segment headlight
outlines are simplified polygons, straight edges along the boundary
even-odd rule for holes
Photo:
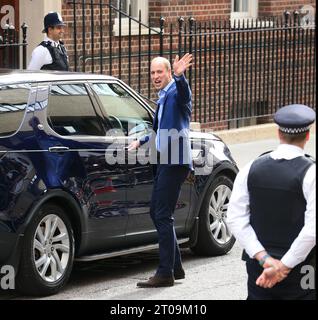
[[[217,158],[222,161],[226,161],[235,162],[228,147],[221,141],[213,141],[213,147],[210,148],[210,152]]]

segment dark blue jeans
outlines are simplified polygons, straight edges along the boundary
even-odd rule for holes
[[[150,214],[158,233],[159,251],[159,265],[156,274],[162,276],[171,276],[174,269],[178,269],[182,267],[180,252],[177,242],[175,230],[173,222],[174,220],[173,215],[181,189],[181,186],[185,180],[190,170],[187,166],[177,165],[172,166],[166,165],[157,165],[151,202]]]

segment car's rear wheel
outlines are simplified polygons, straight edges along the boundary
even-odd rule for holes
[[[223,175],[219,175],[213,181],[208,189],[202,204],[199,215],[199,226],[197,243],[192,249],[194,253],[209,256],[226,254],[233,246],[235,242],[235,238],[231,233],[226,223],[227,215],[227,209],[233,186],[233,182],[227,177]]]
[[[19,271],[17,279],[17,289],[24,294],[39,295],[49,295],[54,294],[62,288],[68,280],[71,272],[74,259],[74,239],[72,227],[70,222],[64,211],[60,207],[53,204],[45,204],[39,210],[31,222],[25,234],[24,244]]]

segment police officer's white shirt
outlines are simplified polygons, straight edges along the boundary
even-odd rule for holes
[[[45,46],[39,45],[33,50],[30,62],[27,69],[30,70],[40,70],[43,66],[48,64],[52,64],[53,60],[51,55],[49,51]],[[56,42],[46,36],[44,39],[45,42],[51,42],[51,46],[57,47],[59,44],[59,42]]]
[[[265,250],[261,243],[260,243],[254,230],[250,224],[249,197],[247,182],[249,171],[253,162],[252,160],[237,175],[233,188],[228,209],[227,217],[227,222],[230,229],[237,240],[251,258],[258,252]],[[290,248],[282,258],[281,261],[287,267],[292,268],[304,261],[316,243],[316,211],[315,207],[316,199],[316,166],[314,163],[307,171],[303,181],[303,193],[307,204],[305,214],[304,225],[297,238],[295,239]],[[269,154],[274,159],[284,159],[289,160],[304,155],[304,150],[296,146],[285,144],[280,144],[276,150]]]

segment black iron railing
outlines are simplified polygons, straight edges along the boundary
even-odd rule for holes
[[[15,30],[15,26],[6,24],[2,30],[0,27],[0,68],[19,69],[21,68],[26,69],[26,60],[27,40],[26,42],[27,34],[27,26],[25,23],[21,26],[22,32],[22,42],[20,42],[19,36],[19,32]]]
[[[131,7],[128,13],[120,10],[122,1],[100,0],[69,0],[74,10],[73,29],[73,44],[69,51],[71,63],[74,70],[112,75],[120,78],[142,94],[152,99],[156,99],[157,95],[151,84],[150,73],[150,62],[156,55],[164,56],[172,62],[176,54],[182,55],[190,51],[194,57],[194,66],[186,73],[193,93],[193,121],[199,121],[204,125],[218,129],[236,127],[270,121],[273,113],[281,106],[293,103],[302,103],[315,108],[316,84],[315,63],[316,55],[314,26],[304,24],[297,11],[292,14],[287,12],[281,17],[240,21],[214,21],[206,22],[196,21],[194,17],[180,18],[174,23],[166,23],[164,18],[154,19],[149,16],[147,23],[141,20],[141,11],[137,18],[131,16]],[[119,23],[115,25],[115,18]]]

